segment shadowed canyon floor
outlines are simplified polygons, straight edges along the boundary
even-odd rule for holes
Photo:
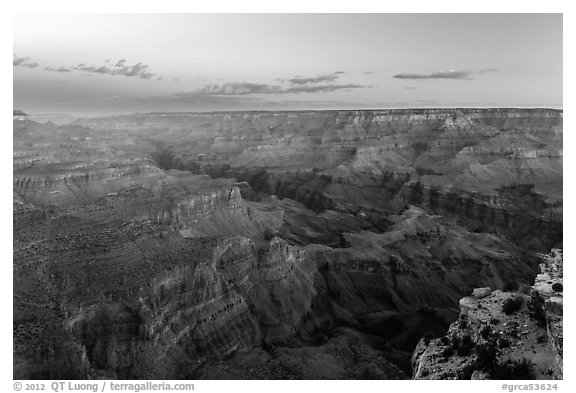
[[[562,111],[538,109],[440,109],[420,110],[187,113],[159,113],[77,120],[67,124],[39,123],[19,115],[14,121],[13,193],[14,247],[14,378],[236,379],[411,378],[412,354],[422,336],[442,337],[459,315],[459,300],[480,286],[507,291],[534,284],[543,253],[562,246]]]

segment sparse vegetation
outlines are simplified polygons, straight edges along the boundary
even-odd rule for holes
[[[492,330],[490,326],[489,325],[485,325],[480,331],[480,334],[483,339],[488,340],[491,334],[492,334]]]
[[[465,329],[468,325],[468,320],[466,315],[462,314],[459,317],[459,329]]]
[[[457,350],[459,348],[461,341],[459,337],[457,336],[453,336],[451,342],[451,347],[453,350]]]
[[[452,347],[447,347],[441,352],[441,356],[445,359],[446,359],[454,355],[455,351]]]
[[[474,371],[475,371],[475,367],[474,363],[470,363],[457,372],[457,378],[460,380],[470,380]]]
[[[490,373],[490,378],[499,380],[504,379],[516,380],[521,379],[536,379],[532,365],[527,359],[517,360],[509,360],[505,362],[499,362],[498,357],[502,349],[510,346],[510,340],[506,338],[499,338],[496,345],[495,340],[491,340],[485,343],[476,346],[475,351],[477,356],[475,364],[476,369]]]
[[[498,346],[498,347],[502,349],[510,347],[511,343],[511,340],[505,337],[502,337],[497,340]]]
[[[557,292],[563,292],[563,284],[559,283],[555,283],[552,285],[552,289]]]
[[[546,318],[544,310],[544,300],[539,294],[535,292],[532,296],[528,305],[528,309],[529,315],[531,319],[536,321],[537,326],[542,327],[546,327]]]
[[[508,360],[507,362],[498,364],[498,367],[491,373],[492,379],[507,380],[532,380],[536,379],[534,372],[533,367],[530,361],[525,358],[521,360]]]
[[[462,341],[456,353],[460,356],[467,356],[471,353],[475,346],[475,344],[469,335],[467,335],[462,338]]]
[[[491,373],[496,367],[498,363],[497,358],[499,351],[494,342],[493,341],[485,343],[479,345],[475,347],[475,352],[477,356],[475,365],[478,370],[486,371]]]
[[[523,298],[519,296],[514,296],[514,297],[507,299],[504,303],[502,307],[502,311],[507,315],[509,315],[513,314],[517,312],[521,309],[524,302]]]

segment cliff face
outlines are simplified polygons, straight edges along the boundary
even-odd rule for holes
[[[151,115],[85,120],[63,126],[26,120],[14,122],[13,224],[14,314],[14,378],[192,378],[229,377],[304,378],[400,378],[410,374],[410,354],[425,332],[440,335],[458,315],[453,306],[475,287],[505,288],[532,283],[540,262],[524,245],[540,250],[562,242],[562,112],[542,110],[455,110],[363,111]],[[548,328],[557,356],[561,357],[561,325],[550,321]],[[557,297],[541,293],[548,320],[558,308]],[[307,367],[294,366],[307,359]]]
[[[453,216],[466,222],[467,227],[472,228],[477,231],[499,233],[530,249],[540,250],[548,246],[561,244],[562,238],[562,208],[557,209],[553,207],[561,203],[547,203],[541,194],[536,193],[532,185],[515,185],[505,186],[496,190],[495,194],[491,195],[458,191],[450,188],[424,184],[418,181],[412,181],[404,184],[397,197],[399,201],[405,201],[427,207],[433,213],[448,216]]]
[[[103,374],[112,377],[179,377],[186,366],[191,371],[206,359],[224,357],[230,353],[258,345],[269,336],[276,338],[286,336],[309,304],[313,292],[305,255],[279,238],[258,249],[248,238],[225,238],[219,243],[205,240],[207,236],[223,236],[248,228],[255,232],[258,225],[248,216],[236,185],[206,194],[185,196],[176,203],[155,196],[145,188],[137,188],[107,196],[93,204],[31,215],[29,211],[15,215],[14,270],[16,303],[15,348],[23,362],[16,370],[18,376],[61,376],[62,367],[59,362],[76,356],[84,359],[84,368],[63,375],[92,376]],[[43,359],[37,371],[32,371],[29,356],[47,345],[51,348],[57,345],[45,337],[70,341],[75,346],[60,355],[62,359]],[[28,329],[46,324],[38,333],[52,327],[55,332],[30,338]],[[34,308],[47,306],[49,310],[38,315]]]
[[[538,307],[537,311],[541,314],[543,308],[548,335],[549,344],[553,351],[555,356],[555,375],[562,379],[563,374],[563,254],[561,249],[554,249],[550,255],[545,256],[545,261],[540,266],[541,274],[537,275],[533,289],[533,298]]]
[[[541,271],[529,293],[493,291],[488,288],[476,288],[472,295],[460,299],[460,319],[451,325],[446,334],[440,338],[424,337],[418,344],[413,354],[412,360],[415,379],[563,379],[562,352],[563,326],[562,309],[563,299],[562,270],[562,250],[552,250],[551,254],[542,256]]]
[[[266,112],[207,114],[154,114],[83,120],[81,124],[96,128],[122,130],[152,143],[144,149],[154,156],[162,168],[172,168],[245,181],[257,192],[295,199],[315,211],[329,209],[352,213],[362,210],[396,215],[406,204],[426,204],[442,214],[464,215],[486,230],[503,230],[506,236],[515,236],[516,229],[542,227],[531,232],[546,232],[544,238],[537,241],[524,234],[515,239],[525,238],[523,245],[542,251],[561,245],[562,185],[562,112],[555,110],[504,109],[423,109],[417,110]],[[524,210],[530,217],[517,218],[518,212],[511,214],[509,205],[501,212],[502,187],[531,185],[544,204]],[[483,201],[467,211],[461,207],[473,200]],[[411,195],[414,184],[422,187],[423,195]],[[480,223],[476,217],[483,215],[482,211],[489,212],[486,222]]]

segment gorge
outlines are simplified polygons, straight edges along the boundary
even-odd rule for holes
[[[405,379],[417,374],[413,352],[422,348],[421,337],[442,338],[460,316],[460,299],[485,286],[508,295],[532,287],[544,257],[563,245],[563,112],[550,109],[453,109],[179,113],[153,113],[79,119],[58,125],[15,113],[13,135],[13,283],[14,379]]]

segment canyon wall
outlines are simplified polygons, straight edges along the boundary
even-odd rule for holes
[[[540,260],[535,252],[562,244],[562,111],[548,110],[492,109],[265,112],[190,114],[150,114],[81,120],[61,126],[24,119],[14,121],[13,223],[14,227],[14,378],[21,378],[276,378],[405,378],[411,374],[410,356],[423,333],[442,334],[458,316],[458,300],[478,286],[505,290],[534,282]],[[319,361],[300,368],[293,364],[317,357],[331,364],[330,373]]]

